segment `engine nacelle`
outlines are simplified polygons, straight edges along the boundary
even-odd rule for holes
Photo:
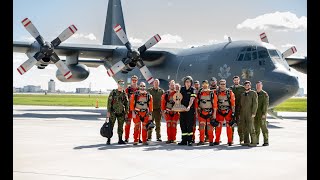
[[[56,71],[56,76],[59,81],[66,82],[79,82],[84,80],[88,77],[90,72],[88,67],[82,64],[69,64],[71,65],[67,65],[67,66],[71,72],[72,73],[72,77],[69,79],[67,79],[61,74],[59,70]]]

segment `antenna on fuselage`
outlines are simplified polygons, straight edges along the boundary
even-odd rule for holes
[[[228,36],[228,40],[230,44],[232,41],[230,36]]]

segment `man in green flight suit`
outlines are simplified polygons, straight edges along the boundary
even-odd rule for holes
[[[259,144],[259,142],[260,128],[262,131],[264,141],[263,146],[267,146],[269,145],[268,138],[268,134],[267,123],[266,119],[267,111],[269,104],[269,97],[267,93],[267,92],[262,89],[263,85],[261,81],[258,81],[256,84],[256,89],[258,96],[258,106],[254,122],[256,132],[257,140],[257,144]]]
[[[245,90],[244,85],[243,87],[240,83],[240,77],[238,76],[234,76],[233,79],[233,83],[234,83],[230,88],[233,92],[235,96],[235,118],[238,128],[238,133],[240,141],[240,144],[243,143],[244,139],[243,128],[243,123],[241,123],[240,118],[240,103],[241,95]],[[234,127],[232,127],[232,140],[234,136]]]
[[[257,140],[255,132],[254,123],[254,118],[256,114],[258,103],[258,99],[257,94],[255,91],[251,90],[251,83],[250,81],[246,81],[244,82],[245,92],[241,94],[240,107],[240,118],[243,124],[244,129],[244,143],[241,143],[241,145],[250,146],[252,147],[257,145]],[[250,144],[249,133],[251,138],[251,142]]]
[[[123,80],[118,80],[118,87],[117,89],[113,89],[109,95],[107,105],[107,119],[109,118],[110,121],[113,129],[116,119],[118,120],[118,128],[117,130],[119,138],[118,144],[124,144],[126,143],[122,140],[123,128],[124,121],[128,114],[127,114],[129,110],[129,106],[128,99],[124,90],[124,86],[125,84]],[[108,140],[106,144],[109,145],[111,140],[109,137]]]
[[[161,138],[161,129],[160,131],[161,123],[161,98],[164,93],[165,93],[163,89],[159,87],[160,83],[159,79],[155,79],[153,82],[153,87],[151,87],[146,91],[151,94],[153,98],[153,106],[152,121],[155,121],[156,126],[155,131],[156,131],[157,141],[162,141]],[[152,129],[148,130],[148,141],[151,141],[152,137]]]

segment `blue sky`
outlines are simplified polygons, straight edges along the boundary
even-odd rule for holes
[[[245,0],[220,1],[204,0],[199,1],[189,0],[122,0],[123,13],[128,36],[133,44],[139,45],[145,42],[148,38],[156,33],[163,37],[157,47],[177,47],[182,48],[226,41],[226,35],[231,36],[233,40],[253,40],[260,41],[259,36],[260,32],[266,32],[270,43],[276,46],[282,52],[292,45],[296,46],[298,51],[296,55],[307,56],[307,33],[306,29],[307,9],[307,2],[302,0],[284,0],[280,1],[272,0],[259,1]],[[27,17],[34,23],[43,37],[48,41],[52,40],[71,24],[75,24],[79,31],[64,43],[102,44],[102,40],[106,15],[108,0],[96,0],[92,1],[86,0],[13,0],[13,40],[26,41],[33,41],[32,37],[21,24],[21,20]],[[88,87],[90,83],[93,90],[114,88],[116,84],[113,79],[106,76],[106,71],[104,67],[90,68],[90,76],[84,81],[76,83],[64,83],[57,80],[55,76],[56,66],[50,65],[43,71],[33,68],[21,77],[16,68],[28,57],[23,54],[13,53],[13,85],[18,88],[29,84],[40,85],[43,89],[47,89],[47,83],[51,77],[56,81],[56,88],[74,92],[76,87]],[[307,75],[299,74],[301,86],[307,89]]]

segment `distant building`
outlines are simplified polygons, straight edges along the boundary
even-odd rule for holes
[[[15,92],[23,92],[23,88],[14,88],[15,90]]]
[[[76,88],[76,93],[81,93],[82,94],[86,93],[90,93],[90,88]]]
[[[16,88],[14,86],[13,88],[13,93],[17,92],[16,91]]]
[[[299,97],[303,97],[304,95],[304,88],[299,88],[297,94],[295,96]]]
[[[40,92],[41,91],[40,87],[41,88],[40,86],[28,85],[23,87],[23,92]]]
[[[50,81],[48,83],[48,92],[52,92],[50,93],[55,92],[55,84],[54,80],[50,79]]]

